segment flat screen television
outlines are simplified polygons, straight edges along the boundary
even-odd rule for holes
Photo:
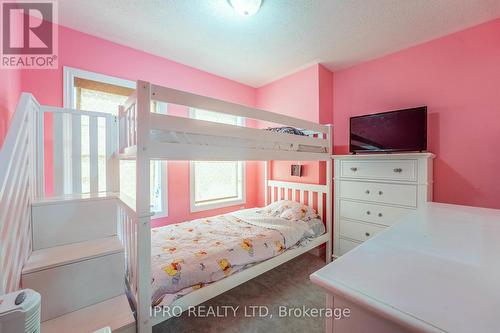
[[[390,152],[413,151],[423,151],[427,149],[427,106],[373,114],[353,117],[350,118],[350,152],[354,153],[369,152]]]

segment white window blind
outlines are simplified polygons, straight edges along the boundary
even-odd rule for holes
[[[191,204],[191,211],[198,211],[241,204],[245,202],[244,190],[244,163],[240,161],[193,161],[190,166]],[[203,110],[191,109],[191,117],[196,119],[223,123],[235,125],[243,125],[243,119],[239,117]]]

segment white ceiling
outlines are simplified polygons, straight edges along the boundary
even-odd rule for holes
[[[59,0],[59,21],[63,25],[188,65],[256,87],[260,86],[319,61],[332,70],[340,69],[487,21],[500,16],[500,0],[264,0],[262,8],[254,17],[244,17],[236,14],[225,0]]]

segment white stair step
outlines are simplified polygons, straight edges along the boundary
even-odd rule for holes
[[[103,238],[59,246],[33,251],[23,268],[22,273],[27,274],[55,267],[102,256],[117,253],[124,251],[121,243],[117,236]]]
[[[124,251],[118,238],[117,236],[88,241],[34,251],[23,269],[21,282],[24,288],[30,288],[39,292],[42,297],[42,321],[46,321],[123,294],[125,289],[124,278]]]
[[[33,249],[35,250],[79,242],[116,235],[117,215],[117,205],[116,196],[108,193],[106,194],[92,196],[88,195],[75,195],[63,197],[49,198],[35,201],[32,206],[32,221]]]
[[[135,320],[125,294],[117,297],[98,303],[47,321],[43,322],[41,327],[43,333],[58,333],[62,332],[83,333],[93,332],[104,327],[110,327],[113,333],[135,333]]]

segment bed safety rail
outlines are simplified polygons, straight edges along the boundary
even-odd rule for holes
[[[115,171],[119,162],[116,155],[117,149],[117,118],[109,113],[78,110],[48,106],[41,106],[42,115],[39,126],[40,130],[39,140],[41,149],[39,153],[40,163],[46,167],[50,166],[54,169],[48,171],[53,174],[53,196],[59,196],[70,194],[110,192],[116,192],[117,180]],[[45,163],[44,143],[52,136],[53,140],[53,163]],[[51,116],[53,121],[53,133],[45,133],[44,128],[44,115]],[[82,140],[88,140],[87,144],[82,147]]]
[[[328,129],[326,125],[319,124],[309,121],[250,107],[235,103],[224,101],[209,97],[156,85],[151,85],[151,89],[152,99],[164,102],[187,106],[193,108],[212,111],[242,117],[249,118],[261,121],[266,122],[310,130],[318,132],[327,133]]]
[[[266,157],[270,159],[284,159],[293,157],[297,159],[311,160],[324,159],[329,150],[328,140],[315,136],[304,136],[266,131],[259,129],[175,116],[151,113],[151,130],[154,143],[152,155],[160,155],[162,150],[168,149],[170,159],[210,159],[210,155],[215,159],[220,158],[224,159],[225,154],[227,158],[241,160],[254,159],[258,160]],[[314,147],[316,151],[307,151],[308,147]],[[222,150],[226,149],[226,155]]]
[[[119,151],[122,152],[128,147],[136,146],[137,142],[137,106],[136,93],[134,92],[127,100],[124,105],[120,106],[119,111],[118,120],[119,118]]]
[[[183,106],[192,109],[205,110],[250,119],[247,123],[255,126],[241,126],[201,120],[175,115],[154,114],[145,108],[144,122],[141,127],[148,133],[149,146],[140,148],[148,150],[148,155],[151,159],[174,160],[316,160],[328,161],[331,154],[330,139],[331,127],[309,121],[195,94],[144,82],[137,82],[142,86],[147,87],[149,92],[144,99],[151,105],[152,101]],[[138,148],[138,126],[140,114],[138,100],[139,94],[137,90],[121,108],[119,113],[120,137],[119,151],[122,159],[135,159]],[[264,130],[256,127],[265,127],[272,124],[299,128],[305,135],[296,135]]]
[[[137,308],[136,300],[137,298],[138,278],[137,266],[138,258],[138,254],[137,249],[138,241],[137,237],[138,221],[137,215],[134,209],[127,203],[127,199],[121,196],[118,201],[118,236],[124,248],[125,254],[125,278],[129,289],[130,297]]]

